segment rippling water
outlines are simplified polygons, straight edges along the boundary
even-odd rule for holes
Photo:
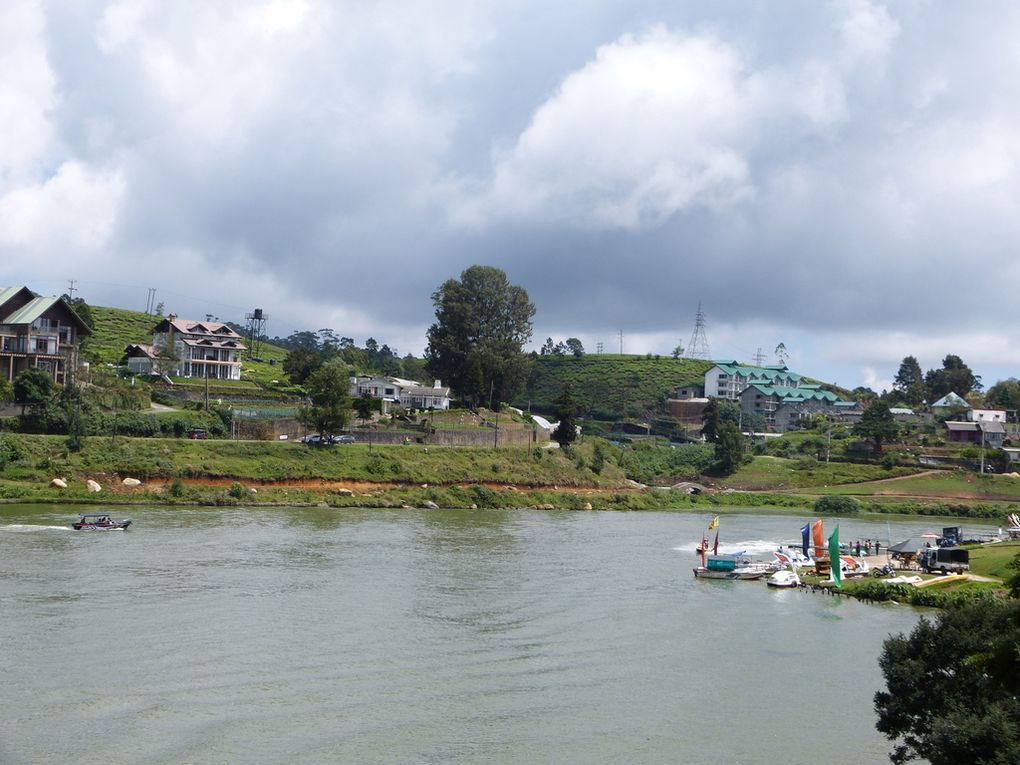
[[[888,745],[875,731],[871,697],[882,684],[876,661],[886,635],[910,629],[918,616],[910,608],[869,606],[804,592],[770,591],[759,583],[693,580],[693,549],[709,517],[689,514],[287,509],[134,508],[129,532],[70,532],[73,508],[7,506],[0,509],[0,763],[689,763],[812,763],[850,755],[855,763],[885,763]],[[802,522],[794,517],[724,516],[723,539],[745,549],[795,539]],[[886,525],[841,521],[843,537],[886,536]],[[896,540],[931,527],[915,522],[892,527]]]

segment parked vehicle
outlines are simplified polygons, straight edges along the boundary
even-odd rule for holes
[[[928,573],[938,572],[944,575],[950,573],[958,573],[969,570],[969,550],[953,547],[951,548],[931,548],[920,551],[918,558],[922,570]]]
[[[880,567],[874,568],[871,572],[873,577],[880,577],[894,574],[896,573],[896,569],[891,562],[888,562]]]
[[[356,439],[353,435],[345,434],[344,435],[334,436],[333,439],[333,443],[342,444],[351,444],[356,443]]]
[[[205,429],[195,428],[189,432],[189,438],[193,440],[206,440],[208,437],[207,431]]]

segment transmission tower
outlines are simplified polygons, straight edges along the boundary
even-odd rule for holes
[[[755,366],[762,367],[767,358],[763,351],[761,347],[759,346],[756,353],[754,357]]]
[[[256,308],[252,313],[246,314],[247,326],[247,336],[249,343],[248,358],[256,358],[260,357],[261,347],[266,325],[268,318],[263,312],[262,308]]]
[[[711,354],[705,330],[705,317],[700,300],[699,302],[696,317],[695,327],[688,345],[685,357],[706,360],[711,360]]]

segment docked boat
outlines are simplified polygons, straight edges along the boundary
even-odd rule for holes
[[[71,525],[76,530],[114,530],[127,529],[131,523],[131,519],[116,520],[112,518],[107,514],[81,514],[79,521]]]
[[[772,587],[781,588],[798,587],[801,583],[799,576],[795,570],[791,569],[777,571],[766,581],[766,585]]]
[[[722,554],[705,556],[704,564],[693,569],[695,577],[699,578],[752,580],[761,578],[770,572],[767,564],[757,563],[744,559],[739,556]]]

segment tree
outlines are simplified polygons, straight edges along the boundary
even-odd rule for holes
[[[728,420],[720,422],[717,432],[715,447],[716,470],[725,475],[733,474],[740,465],[743,459],[744,449],[744,440],[737,424]]]
[[[972,391],[980,391],[982,386],[979,376],[974,375],[972,371],[962,360],[959,356],[948,354],[943,360],[942,369],[929,370],[925,376],[925,383],[927,390],[929,402],[933,402],[943,397],[950,392],[954,392],[961,396],[965,396]]]
[[[567,351],[575,357],[579,358],[583,356],[585,352],[581,341],[577,338],[571,337],[566,340],[565,344]]]
[[[676,345],[671,354],[672,358],[677,359],[683,356],[684,348],[680,345]]]
[[[1020,761],[1020,678],[1017,649],[1020,644],[1020,602],[988,597],[944,610],[933,623],[924,617],[908,637],[901,635],[886,639],[879,662],[888,689],[875,694],[877,729],[890,739],[899,741],[889,759],[898,765],[914,759],[925,759],[933,765],[1003,765]]]
[[[14,401],[24,407],[36,407],[48,403],[52,397],[54,390],[54,383],[52,378],[43,370],[36,367],[31,367],[22,371],[14,378],[13,385]]]
[[[986,405],[1003,409],[1016,411],[1020,409],[1020,381],[1013,377],[998,382],[988,390],[985,397]]]
[[[306,346],[300,346],[290,351],[284,359],[283,364],[284,371],[289,377],[292,383],[298,385],[303,385],[312,373],[323,365],[323,359],[319,352]]]
[[[426,367],[433,377],[444,380],[463,398],[474,405],[490,396],[490,389],[499,401],[508,401],[524,387],[530,367],[530,359],[522,351],[531,336],[535,309],[523,287],[510,284],[505,273],[497,268],[475,265],[462,272],[460,280],[452,279],[445,282],[432,296],[437,321],[427,331]],[[476,361],[481,372],[480,380],[474,369]]]
[[[706,405],[702,414],[703,424],[702,433],[707,443],[717,443],[719,428],[722,422],[727,421],[731,422],[736,426],[740,418],[740,408],[735,402],[712,398]]]
[[[902,361],[895,378],[893,388],[900,393],[903,400],[909,404],[916,406],[923,402],[927,392],[925,386],[924,375],[916,358],[912,356],[907,356]]]
[[[572,397],[570,383],[565,383],[559,396],[555,401],[559,422],[557,427],[552,434],[552,438],[560,444],[561,448],[568,448],[577,438],[577,425],[576,416],[578,409],[577,404]]]
[[[180,365],[180,360],[173,347],[166,339],[156,343],[154,348],[153,365],[153,369],[158,375],[163,376],[167,375]]]
[[[297,417],[302,424],[321,435],[324,443],[329,443],[331,437],[345,429],[350,421],[352,402],[349,393],[350,386],[348,369],[340,360],[334,360],[325,364],[310,374],[305,385],[311,403],[299,409]]]
[[[542,346],[540,350],[540,355],[553,355],[555,348],[555,344],[552,338],[548,337],[545,342]]]
[[[358,417],[363,423],[369,419],[376,408],[373,397],[368,392],[364,392],[354,402],[354,406],[357,413]]]
[[[0,377],[0,407],[1,407],[13,401],[15,397],[14,391],[12,386],[4,377]]]
[[[898,435],[899,429],[887,404],[877,399],[870,403],[862,414],[861,421],[855,424],[852,431],[856,435],[869,438],[873,441],[873,451],[876,455],[881,454],[883,441],[893,439]]]

